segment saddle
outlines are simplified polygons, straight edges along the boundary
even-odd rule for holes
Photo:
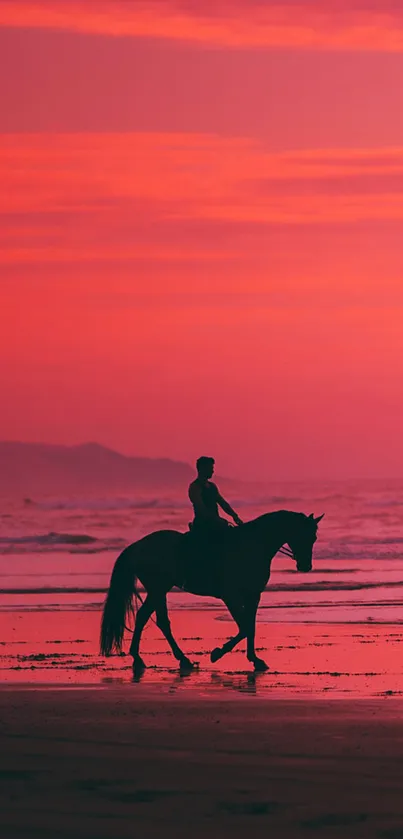
[[[227,531],[228,528],[232,528],[236,527],[225,519],[220,517],[217,521],[217,525],[214,520],[211,520],[215,523],[210,525],[206,523],[204,524],[199,523],[194,520],[192,522],[188,522],[188,528],[189,532],[194,531],[202,532],[211,535],[222,533]]]
[[[218,527],[210,527],[193,521],[188,523],[188,530],[185,534],[182,553],[180,560],[180,582],[176,585],[183,590],[202,595],[207,594],[214,596],[220,596],[214,593],[218,590],[220,574],[220,544],[222,537],[233,527],[224,519],[220,519]]]

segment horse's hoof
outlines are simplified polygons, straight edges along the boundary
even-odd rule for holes
[[[223,655],[221,648],[216,648],[214,649],[213,649],[210,655],[210,659],[212,663],[213,663],[219,660]]]
[[[187,658],[182,658],[179,663],[180,671],[183,673],[191,672],[193,670],[197,667],[191,660]]]
[[[254,670],[257,672],[264,672],[270,669],[269,668],[269,667],[263,659],[255,659],[254,662]]]
[[[143,660],[142,660],[139,656],[134,658],[132,668],[133,666],[133,671],[135,675],[138,675],[143,673],[146,668],[146,666]]]

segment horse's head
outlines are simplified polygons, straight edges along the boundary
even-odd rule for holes
[[[292,535],[287,542],[297,563],[297,570],[301,572],[309,572],[312,568],[312,556],[313,546],[317,537],[317,527],[324,514],[316,518],[312,514],[308,516],[301,514],[295,517],[295,524]]]

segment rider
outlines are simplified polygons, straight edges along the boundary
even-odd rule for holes
[[[190,484],[188,492],[189,497],[194,509],[194,521],[192,526],[205,532],[223,530],[228,526],[227,520],[220,517],[218,507],[221,507],[228,515],[232,517],[236,525],[241,525],[243,522],[225,499],[221,496],[217,487],[210,479],[213,475],[215,462],[213,458],[203,456],[198,458],[196,463],[197,473],[197,478]]]

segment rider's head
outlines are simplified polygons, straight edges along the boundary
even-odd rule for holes
[[[215,463],[214,458],[203,456],[199,457],[196,463],[197,473],[198,471],[198,477],[206,480],[212,477],[214,470],[214,465]]]

